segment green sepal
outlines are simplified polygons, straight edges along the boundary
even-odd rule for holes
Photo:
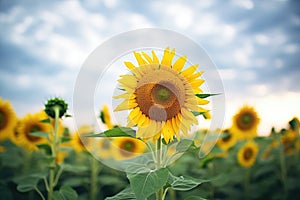
[[[217,94],[196,94],[196,96],[202,99],[206,98],[211,96],[220,95],[220,93],[215,93]]]
[[[96,134],[88,134],[84,136],[87,137],[130,137],[134,138],[136,137],[135,130],[132,129],[127,127],[118,127],[118,126],[104,132]]]

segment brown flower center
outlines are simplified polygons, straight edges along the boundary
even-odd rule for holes
[[[7,123],[8,123],[6,114],[2,111],[0,109],[0,130],[6,127]]]
[[[158,121],[166,121],[172,118],[177,115],[181,111],[181,107],[184,103],[186,98],[186,84],[185,80],[180,77],[177,72],[167,66],[161,65],[150,65],[146,66],[153,69],[148,73],[140,78],[136,90],[135,88],[136,101],[142,113],[146,115],[150,119]]]
[[[181,110],[179,102],[175,94],[176,89],[171,83],[165,82],[154,84],[153,83],[147,84],[141,86],[136,89],[136,100],[143,114],[144,114],[148,117],[153,120],[160,121],[165,121],[172,118],[178,114]]]
[[[228,142],[231,138],[232,137],[229,131],[227,129],[223,134],[226,136],[223,136],[222,141],[224,142]]]
[[[36,132],[42,131],[42,128],[38,125],[35,124],[28,128],[28,131],[26,131],[25,135],[28,140],[32,142],[36,142],[40,140],[42,138],[40,137],[39,137],[31,135],[31,133]]]
[[[252,149],[250,148],[246,148],[243,153],[243,156],[245,160],[247,160],[251,159],[254,153]]]
[[[255,118],[252,113],[248,112],[244,113],[242,113],[242,114],[238,116],[237,123],[238,128],[242,130],[248,130],[252,128],[255,122]]]

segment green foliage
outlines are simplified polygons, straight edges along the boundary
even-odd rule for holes
[[[131,188],[135,195],[137,200],[143,200],[156,192],[160,189],[167,183],[169,174],[167,169],[166,168],[162,168],[160,169],[151,171],[147,173],[133,174],[128,174],[127,176],[130,182],[130,184]]]
[[[170,173],[169,174],[169,179],[170,187],[174,190],[183,191],[187,191],[192,189],[203,183],[209,181],[207,180],[197,179],[195,178],[184,176],[177,177]]]
[[[135,194],[132,191],[130,187],[128,187],[126,188],[114,196],[105,198],[105,200],[126,200],[124,199],[129,200],[136,200]]]
[[[102,133],[97,134],[93,134],[85,135],[85,137],[131,137],[135,138],[135,131],[133,129],[126,127],[121,127],[117,126],[113,128]]]
[[[53,195],[53,200],[73,200],[77,199],[78,196],[75,190],[74,191],[71,187],[67,186],[63,186],[58,190],[60,191],[55,191]]]

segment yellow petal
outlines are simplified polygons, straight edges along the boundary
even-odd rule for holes
[[[136,68],[131,62],[124,62],[124,63],[129,70],[132,70]]]
[[[174,48],[171,52],[168,46],[164,51],[164,53],[161,63],[162,64],[166,66],[170,66],[172,65],[172,61],[175,54],[175,50]]]
[[[131,75],[123,75],[120,77],[122,78],[117,81],[120,83],[122,84],[120,85],[124,85],[131,88],[135,88],[137,85],[137,78],[135,76]]]
[[[144,52],[142,52],[142,56],[143,54],[144,58],[147,58],[145,59],[149,62],[147,63],[152,63],[153,62],[150,56]]]
[[[152,51],[152,55],[153,59],[152,63],[155,64],[159,64],[159,60],[157,56],[153,50]]]
[[[127,99],[125,100],[117,106],[114,110],[115,111],[119,111],[131,109],[137,106],[138,105],[135,100]]]
[[[184,108],[182,108],[181,111],[183,118],[183,119],[187,119],[191,121],[196,124],[198,124],[198,120],[196,118],[191,112]]]
[[[140,114],[141,113],[139,107],[134,108],[130,113],[129,116],[130,119],[136,122],[138,120],[135,120]]]
[[[135,94],[131,93],[123,93],[125,94],[116,95],[118,96],[113,96],[113,98],[117,99],[121,98],[128,99],[134,99],[136,97]]]
[[[183,71],[182,71],[181,75],[185,77],[187,76],[188,77],[189,76],[196,71],[198,66],[200,65],[196,64],[194,65],[193,65],[189,67]]]
[[[204,72],[205,71],[201,71],[196,73],[195,73],[188,76],[188,75],[185,77],[189,82],[201,76]]]
[[[134,55],[137,61],[140,66],[143,65],[148,64],[142,57],[140,53],[134,52]]]
[[[197,98],[197,101],[199,105],[205,105],[209,103],[209,101],[205,99],[199,98]]]
[[[184,66],[186,62],[187,57],[185,56],[181,56],[181,57],[177,59],[173,66],[173,69],[179,72],[181,71]]]
[[[195,80],[194,80],[191,82],[190,83],[194,90],[195,89],[196,89],[205,82],[204,81],[203,79],[197,79]]]

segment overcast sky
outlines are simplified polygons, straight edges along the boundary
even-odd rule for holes
[[[295,116],[300,116],[300,58],[300,1],[294,0],[274,0],[264,1],[238,0],[224,1],[220,0],[182,1],[167,0],[163,1],[113,0],[97,1],[93,0],[81,1],[66,1],[0,0],[0,96],[11,101],[16,111],[21,118],[25,113],[40,110],[46,99],[57,95],[63,97],[69,102],[72,114],[72,100],[74,87],[78,73],[84,61],[95,48],[108,39],[117,34],[139,28],[160,28],[172,30],[187,36],[202,46],[215,63],[222,78],[225,90],[226,102],[226,113],[225,126],[229,126],[232,115],[245,103],[255,106],[262,119],[259,130],[261,134],[266,134],[273,125],[279,128],[286,126],[288,120]]]

